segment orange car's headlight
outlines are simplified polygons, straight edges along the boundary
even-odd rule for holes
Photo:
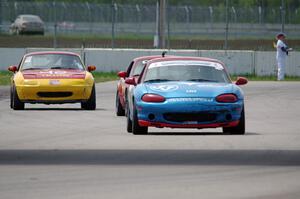
[[[38,81],[34,80],[27,80],[25,79],[23,83],[23,85],[38,85]]]

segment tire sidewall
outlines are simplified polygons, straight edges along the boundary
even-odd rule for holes
[[[13,94],[14,90],[13,92],[13,86],[11,86],[10,91],[10,108],[13,108]]]
[[[15,85],[13,88],[13,95],[12,93],[13,98],[12,102],[12,106],[14,110],[23,110],[24,108],[24,103],[19,100],[21,99],[19,99],[17,91]]]
[[[93,85],[90,97],[86,102],[82,102],[81,107],[86,110],[95,110],[96,108],[96,94],[95,85]]]
[[[130,118],[130,111],[127,107],[127,114],[128,112],[127,117],[127,132],[131,133],[132,131],[133,123],[132,125],[132,120]]]

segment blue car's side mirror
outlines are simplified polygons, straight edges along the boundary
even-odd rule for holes
[[[242,77],[238,77],[237,81],[234,83],[237,85],[244,85],[248,83],[248,80],[246,78]]]

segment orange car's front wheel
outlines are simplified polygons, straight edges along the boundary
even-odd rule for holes
[[[11,107],[15,110],[24,110],[25,105],[24,102],[21,102],[18,96],[17,91],[15,87],[15,85],[11,90]]]
[[[92,89],[92,91],[89,99],[85,102],[81,102],[81,108],[87,110],[95,110],[96,108],[96,99],[95,84]]]

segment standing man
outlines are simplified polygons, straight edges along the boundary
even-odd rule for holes
[[[284,80],[285,73],[286,57],[288,56],[288,52],[293,50],[291,49],[293,48],[288,48],[288,47],[284,42],[286,35],[283,33],[279,33],[276,35],[276,39],[278,40],[276,45],[273,46],[276,47],[277,51],[276,57],[278,69],[277,80],[279,81]]]

